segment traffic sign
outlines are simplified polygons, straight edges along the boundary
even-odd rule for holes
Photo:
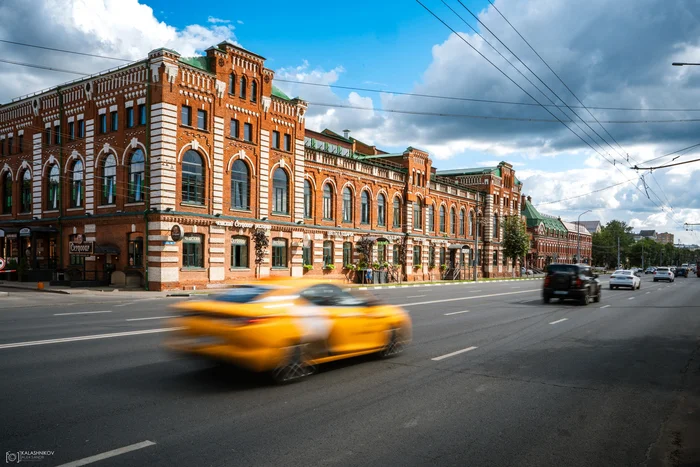
[[[5,268],[6,264],[4,258],[0,257],[0,271],[1,271]]]

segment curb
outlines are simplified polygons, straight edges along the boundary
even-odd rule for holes
[[[484,280],[476,282],[471,281],[467,282],[458,282],[436,283],[426,283],[416,284],[398,285],[376,286],[370,286],[356,287],[360,290],[369,290],[386,289],[403,288],[422,287],[445,286],[470,285],[488,283],[511,282],[517,282],[538,280],[542,280],[542,277],[536,277],[538,278],[516,279],[490,280]]]
[[[34,292],[40,292],[60,294],[70,294],[77,293],[71,291],[63,290],[57,290],[45,289],[41,290],[36,288],[32,288],[16,286],[12,285],[0,284],[0,288],[6,288],[20,290],[24,290]],[[84,292],[76,292],[79,294]]]

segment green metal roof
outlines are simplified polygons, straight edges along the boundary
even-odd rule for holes
[[[197,56],[195,57],[180,57],[179,61],[188,65],[202,70],[208,72],[212,71],[209,66],[209,62],[208,57],[204,56]]]
[[[494,173],[498,176],[500,176],[501,172],[499,167],[479,167],[475,168],[467,168],[444,170],[438,170],[435,175],[442,176],[469,175],[473,175]]]
[[[545,228],[566,234],[567,230],[560,220],[555,218],[543,215],[533,206],[531,202],[526,200],[521,211],[521,214],[526,217],[528,227],[536,227],[540,225],[540,223],[544,224]]]
[[[274,85],[272,85],[272,90],[271,95],[284,100],[290,101],[293,100],[282,91]]]

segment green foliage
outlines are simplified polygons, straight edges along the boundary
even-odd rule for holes
[[[507,258],[511,258],[513,266],[517,258],[524,258],[528,253],[530,240],[526,229],[526,225],[519,216],[506,216],[504,226],[503,252]]]
[[[313,269],[313,265],[311,264],[304,264],[303,267],[306,271],[312,270]]]
[[[254,244],[255,250],[255,264],[262,264],[267,253],[267,249],[269,245],[269,238],[266,230],[260,228],[255,230],[253,237]]]
[[[328,270],[334,270],[335,268],[335,264],[331,263],[324,266],[324,268]]]
[[[373,240],[367,237],[362,237],[355,245],[356,250],[359,256],[359,262],[362,267],[367,267],[371,258],[374,242]]]
[[[592,253],[593,265],[609,267],[613,269],[617,267],[617,243],[619,237],[620,247],[620,260],[624,265],[627,261],[627,257],[634,242],[632,227],[627,225],[624,221],[612,220],[606,226],[602,227],[601,232],[592,234]]]

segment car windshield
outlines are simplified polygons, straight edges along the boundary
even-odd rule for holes
[[[631,275],[633,274],[631,270],[621,270],[623,271],[619,271],[618,273],[624,275]]]
[[[273,288],[260,286],[239,286],[215,297],[213,300],[232,303],[248,303],[254,300],[263,294],[269,292]]]
[[[578,268],[574,265],[560,264],[553,264],[548,266],[547,270],[549,274],[562,273],[574,274],[578,272]]]
[[[658,267],[657,272],[667,272],[670,270],[667,268],[659,268]]]

